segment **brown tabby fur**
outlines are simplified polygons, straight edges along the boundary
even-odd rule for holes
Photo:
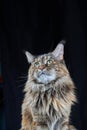
[[[60,58],[59,59],[55,57],[52,53],[47,53],[49,54],[42,55],[35,58],[33,60],[29,70],[29,74],[27,82],[24,89],[25,95],[24,100],[22,106],[22,123],[21,130],[76,130],[73,126],[69,125],[69,118],[71,110],[71,106],[75,101],[76,103],[76,98],[74,92],[74,84],[66,67],[64,63],[64,60]],[[51,65],[46,66],[44,67],[48,70],[52,68],[54,68],[56,72],[56,78],[50,82],[46,84],[37,82],[34,77],[33,74],[34,76],[35,71],[39,69],[35,67],[35,62],[40,61],[40,63],[43,57],[43,61],[48,60],[49,58],[50,56],[53,61]],[[31,54],[30,55],[31,57]]]

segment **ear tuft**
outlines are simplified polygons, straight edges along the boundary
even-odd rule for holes
[[[64,40],[60,41],[55,49],[52,53],[58,60],[63,60],[64,50],[64,45],[66,42],[67,41]]]
[[[34,57],[30,52],[26,51],[25,50],[25,54],[29,63],[32,63],[34,59]]]
[[[66,40],[62,40],[58,43],[61,44],[65,45],[66,44]]]

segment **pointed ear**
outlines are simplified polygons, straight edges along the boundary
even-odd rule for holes
[[[54,56],[55,57],[59,60],[63,60],[64,51],[64,47],[65,41],[63,39],[62,42],[61,40],[55,49],[52,53]]]
[[[29,63],[32,63],[34,59],[34,56],[30,53],[27,51],[25,51],[25,54]]]

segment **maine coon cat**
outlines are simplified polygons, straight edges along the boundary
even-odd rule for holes
[[[69,124],[69,118],[71,110],[71,106],[76,102],[75,92],[74,91],[75,87],[73,82],[68,71],[66,66],[64,62],[64,47],[63,43],[66,41],[61,41],[53,52],[49,52],[48,54],[38,55],[40,56],[34,56],[28,52],[26,52],[26,55],[29,63],[31,63],[31,65],[28,72],[28,79],[26,83],[25,88],[24,90],[25,94],[22,106],[22,116],[21,129],[19,130],[76,130],[74,127]]]

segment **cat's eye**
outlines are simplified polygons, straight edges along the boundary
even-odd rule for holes
[[[54,61],[51,59],[50,58],[47,62],[48,65],[52,63]]]
[[[37,68],[40,64],[40,62],[35,62],[34,64]]]

